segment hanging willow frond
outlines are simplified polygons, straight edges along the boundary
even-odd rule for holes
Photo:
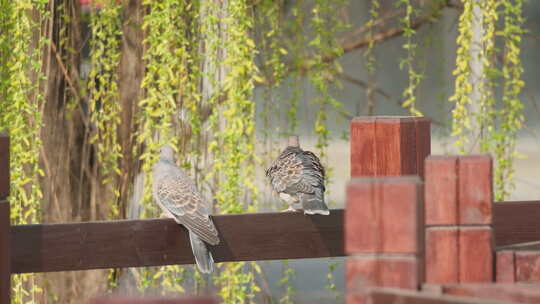
[[[110,184],[115,198],[119,197],[119,192],[116,186],[115,178],[121,175],[119,164],[122,153],[118,137],[118,129],[121,122],[120,113],[122,109],[119,101],[118,80],[118,75],[117,71],[120,61],[121,11],[123,6],[115,1],[105,1],[99,11],[95,9],[91,13],[90,24],[92,36],[90,43],[90,58],[92,66],[90,71],[88,84],[90,115],[90,120],[93,125],[90,141],[96,146],[97,158],[100,163],[99,167],[103,176],[102,184]],[[114,219],[119,216],[118,206],[114,202],[111,206],[111,214]]]
[[[495,200],[503,200],[508,196],[515,186],[513,182],[514,172],[513,159],[519,155],[516,150],[516,143],[517,133],[522,127],[524,119],[523,109],[523,105],[520,99],[520,93],[525,84],[521,77],[523,72],[523,68],[520,57],[521,49],[521,43],[524,32],[523,25],[524,21],[523,14],[523,0],[516,0],[512,1],[505,1],[503,5],[504,21],[504,27],[502,35],[504,38],[504,58],[502,71],[503,77],[503,105],[500,111],[501,120],[500,129],[501,136],[495,150],[496,151],[497,165],[495,172]]]
[[[2,54],[0,73],[0,98],[2,98],[0,109],[0,131],[7,131],[10,136],[10,192],[11,219],[14,224],[31,224],[38,223],[40,218],[42,193],[39,178],[44,175],[39,163],[39,154],[42,144],[40,137],[42,122],[43,95],[39,88],[45,78],[42,69],[42,51],[46,42],[43,32],[44,24],[48,19],[48,13],[46,9],[46,1],[2,1],[0,8],[1,27],[10,30],[0,32],[0,50]],[[20,304],[25,303],[36,303],[36,298],[42,291],[34,279],[34,274],[15,275],[12,282],[12,303]],[[34,33],[38,33],[38,39],[32,44]]]
[[[471,71],[469,63],[470,59],[470,52],[472,36],[472,24],[474,0],[464,0],[464,6],[462,14],[460,15],[458,28],[459,34],[456,42],[458,46],[456,58],[456,66],[453,72],[455,79],[455,87],[453,96],[450,97],[450,101],[456,103],[452,113],[453,120],[452,127],[452,136],[457,136],[456,145],[460,152],[464,153],[466,144],[468,141],[467,133],[471,126],[471,119],[467,109],[470,102],[470,94],[472,90],[472,86],[469,82]]]
[[[400,63],[400,69],[407,68],[408,78],[408,85],[403,92],[404,101],[402,106],[408,109],[411,114],[415,116],[424,116],[419,110],[416,105],[417,98],[416,97],[416,92],[423,77],[423,75],[416,71],[414,63],[417,45],[414,41],[416,30],[412,28],[412,19],[415,14],[415,9],[410,0],[401,0],[397,3],[405,8],[405,17],[400,20],[404,28],[404,37],[407,39],[403,46],[407,53],[406,58],[402,59]]]

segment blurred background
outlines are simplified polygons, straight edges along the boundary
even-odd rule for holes
[[[537,71],[540,67],[540,3],[535,1],[315,0],[224,0],[28,1],[0,3],[0,69],[0,131],[9,131],[12,142],[12,203],[14,224],[143,218],[160,216],[149,197],[147,177],[161,145],[170,142],[177,150],[178,164],[188,171],[217,214],[284,210],[285,205],[271,192],[263,171],[285,146],[287,135],[299,134],[301,146],[320,156],[328,172],[327,199],[331,208],[344,208],[344,188],[349,179],[349,120],[360,115],[422,115],[432,119],[432,154],[483,152],[493,154],[500,173],[496,177],[498,200],[531,200],[540,198],[540,109]],[[210,291],[221,296],[225,303],[343,303],[343,258],[223,264],[212,279],[205,280],[190,266],[179,266],[54,273],[15,277],[15,303],[74,303],[103,293],[130,294],[195,294]],[[459,104],[466,110],[460,112],[453,111]]]

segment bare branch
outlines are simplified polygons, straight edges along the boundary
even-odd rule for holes
[[[362,80],[360,80],[349,75],[344,73],[340,73],[336,75],[336,76],[341,79],[347,81],[351,83],[359,86],[365,89],[367,89],[370,85],[366,82]],[[390,95],[383,90],[378,87],[374,87],[374,92],[380,95],[386,99],[395,103],[400,106],[402,105],[402,101],[393,99]]]

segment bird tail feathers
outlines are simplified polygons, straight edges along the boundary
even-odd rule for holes
[[[325,215],[329,215],[329,210],[324,201],[323,193],[316,192],[315,194],[304,194],[301,200],[303,211],[304,209],[304,214],[314,215],[315,214]]]
[[[203,240],[190,230],[189,232],[190,240],[191,245],[193,254],[194,254],[195,260],[199,270],[203,273],[209,273],[213,272],[213,267],[214,261],[211,253],[206,246]]]

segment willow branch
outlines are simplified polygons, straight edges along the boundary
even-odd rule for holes
[[[343,80],[347,81],[360,87],[366,89],[370,86],[366,81],[360,80],[349,75],[344,73],[340,73],[335,76]],[[389,94],[380,88],[378,87],[374,87],[374,92],[378,94],[388,100],[391,101],[400,106],[402,106],[403,101],[393,99]]]
[[[81,103],[82,99],[74,83],[74,82],[70,76],[66,67],[62,60],[60,55],[54,42],[50,41],[50,46],[55,55],[56,60],[65,79],[71,92],[76,99],[77,107],[81,113],[81,117],[85,127],[89,128],[89,122],[87,116],[82,108]]]

